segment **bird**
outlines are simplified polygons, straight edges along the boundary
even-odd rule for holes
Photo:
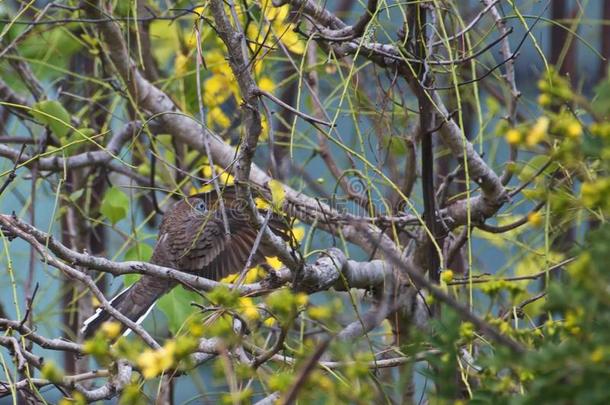
[[[250,222],[245,201],[239,198],[235,185],[224,186],[221,191],[225,215],[223,215],[218,194],[214,191],[195,194],[177,201],[166,211],[160,224],[156,242],[150,262],[156,265],[172,268],[202,277],[218,281],[230,274],[242,272],[253,250],[258,231]],[[110,305],[135,323],[140,324],[152,310],[157,300],[178,284],[174,281],[144,274],[137,282],[126,288],[109,301]],[[279,213],[275,210],[270,213],[268,224],[270,230],[288,242],[294,242],[288,215]],[[81,329],[82,336],[87,339],[93,336],[103,323],[113,319],[112,315],[102,308],[98,308],[92,316],[85,320]],[[274,255],[273,249],[262,240],[250,260],[251,268],[265,262],[265,257]],[[272,200],[268,189],[258,187],[254,189],[256,198],[267,202]],[[260,204],[264,206],[258,210],[263,214],[272,207],[268,204]],[[121,332],[126,336],[131,330],[121,324]],[[226,232],[225,217],[228,224],[228,233]]]

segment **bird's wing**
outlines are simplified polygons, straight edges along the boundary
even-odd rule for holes
[[[170,230],[167,239],[168,244],[177,267],[181,270],[215,280],[219,280],[231,273],[237,273],[243,270],[254,244],[257,235],[248,222],[227,211],[230,234],[225,234],[224,223],[220,212],[215,212],[210,215],[185,222],[183,226]],[[253,256],[252,266],[259,264],[264,257],[258,253]],[[183,228],[182,232],[177,228]]]
[[[210,264],[201,269],[201,276],[216,280],[220,280],[230,274],[236,273],[240,273],[244,268],[253,248],[257,234],[250,226],[244,226],[236,229],[232,229],[231,235],[227,238],[225,248]],[[252,267],[264,261],[264,257],[260,252],[260,247],[253,256],[249,267]]]

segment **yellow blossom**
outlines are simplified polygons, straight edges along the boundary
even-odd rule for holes
[[[307,311],[309,316],[313,319],[318,320],[325,320],[329,319],[332,315],[332,313],[331,309],[327,306],[314,306],[316,307],[312,307]]]
[[[154,378],[160,371],[157,364],[157,357],[155,353],[152,349],[146,349],[138,358],[137,363],[141,369],[142,373],[145,378]]]
[[[573,138],[579,138],[582,134],[583,132],[581,124],[578,121],[574,120],[567,126],[566,131],[566,133],[568,137]]]
[[[272,327],[276,323],[276,319],[273,317],[269,317],[263,321],[263,324],[268,327]]]
[[[227,128],[230,126],[231,122],[229,118],[222,110],[221,108],[217,107],[212,107],[209,111],[206,117],[207,125],[209,127],[214,127],[216,126],[222,128]]]
[[[197,37],[193,32],[190,36],[189,34],[185,40],[185,43],[186,47],[190,50],[195,49],[197,45]]]
[[[598,347],[590,354],[590,358],[592,362],[597,363],[601,362],[604,358],[604,351],[602,347]]]
[[[509,323],[505,321],[501,321],[499,325],[499,329],[501,333],[506,334],[511,331],[511,327]]]
[[[114,339],[115,338],[120,334],[121,330],[121,326],[119,322],[111,321],[107,321],[102,324],[101,327],[102,332],[110,339]]]
[[[549,117],[543,116],[538,119],[527,135],[526,142],[528,146],[535,146],[544,139],[547,133],[549,127],[550,121]]]
[[[262,90],[268,92],[272,92],[275,87],[275,83],[268,77],[267,78],[266,76],[261,78],[258,82],[258,87]]]
[[[157,350],[147,349],[137,358],[137,363],[141,370],[143,376],[147,379],[153,378],[170,368],[174,363],[174,357],[176,350],[176,342],[170,339],[164,346]]]
[[[58,403],[58,405],[86,405],[88,402],[83,394],[77,391],[73,391],[70,399],[66,398],[62,398]]]
[[[189,58],[185,55],[182,53],[178,53],[176,56],[174,64],[175,68],[175,71],[178,76],[183,76],[188,72],[188,68]]]
[[[204,327],[202,323],[203,322],[195,321],[194,320],[190,322],[189,327],[189,331],[191,335],[195,337],[199,337],[203,336],[204,331]]]
[[[305,49],[305,43],[294,30],[295,29],[295,25],[286,21],[290,11],[289,5],[284,5],[280,7],[274,7],[269,0],[262,1],[261,7],[266,19],[271,22],[274,35],[292,52],[296,54],[303,54]]]
[[[209,107],[216,107],[225,102],[232,94],[232,79],[222,74],[215,74],[203,83],[203,93],[204,103]]]
[[[277,210],[281,210],[283,203],[285,199],[285,192],[283,184],[281,182],[274,179],[272,179],[268,182],[268,186],[271,192],[272,196],[272,201],[273,207]]]
[[[308,301],[308,295],[304,293],[300,292],[301,293],[297,293],[295,297],[295,301],[298,306],[303,306],[307,305]]]
[[[545,94],[547,93],[543,93],[538,96],[538,104],[543,107],[549,106],[551,104],[552,100],[550,96],[551,95]]]
[[[260,266],[256,266],[248,270],[243,280],[244,284],[250,284],[255,282],[264,276],[264,272]],[[240,273],[234,273],[226,276],[219,281],[226,283],[235,283],[239,277]]]
[[[239,275],[238,273],[233,273],[223,277],[220,281],[220,282],[225,283],[232,283],[236,281]]]
[[[506,140],[508,144],[512,145],[516,145],[522,142],[522,136],[520,131],[516,129],[512,128],[506,132],[505,137]]]
[[[282,263],[281,262],[278,258],[274,256],[275,257],[268,257],[266,258],[267,264],[268,264],[275,270],[277,270],[281,268],[282,267]]]
[[[240,297],[239,300],[239,308],[246,319],[254,321],[260,319],[260,314],[257,307],[254,303],[252,298],[248,297]]]
[[[337,71],[337,67],[335,64],[331,64],[329,63],[325,65],[324,69],[326,74],[331,75],[335,74]]]
[[[41,369],[41,373],[42,377],[47,379],[53,382],[60,382],[64,378],[64,374],[62,370],[51,360],[46,360],[43,365]]]
[[[261,120],[261,133],[259,137],[260,142],[261,141],[265,141],[268,139],[269,133],[269,124],[268,126],[266,115],[262,115]]]
[[[294,24],[290,24],[274,23],[273,26],[274,26],[275,34],[286,47],[291,52],[296,54],[301,55],[305,52],[305,43],[294,30],[295,27]]]
[[[218,177],[220,183],[229,185],[234,183],[234,178],[231,174],[224,170],[219,166],[215,165],[215,173]],[[211,166],[208,164],[202,165],[202,172],[203,176],[210,179],[213,175]],[[209,184],[208,186],[205,191],[213,189],[213,185]],[[200,190],[199,192],[204,192]]]
[[[255,202],[257,209],[264,210],[268,209],[270,208],[270,204],[266,201],[263,199],[259,197],[255,197]]]
[[[261,2],[261,7],[263,11],[266,18],[270,21],[277,20],[281,22],[285,20],[289,14],[289,10],[290,6],[288,4],[278,7],[274,6],[271,1],[265,0]]]
[[[452,270],[448,269],[445,269],[441,274],[441,281],[445,283],[448,283],[452,281],[454,277],[454,274]]]
[[[305,230],[304,227],[300,226],[296,227],[295,226],[292,230],[294,236],[297,241],[301,242],[303,239],[305,234]]]
[[[539,211],[535,211],[537,212],[532,212],[528,214],[527,219],[528,223],[531,225],[536,227],[541,225],[543,220],[542,215]]]
[[[217,50],[208,51],[204,56],[207,68],[213,73],[216,74],[231,77],[233,76],[230,66],[223,53]]]

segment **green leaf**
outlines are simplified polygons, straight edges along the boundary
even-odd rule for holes
[[[69,198],[69,200],[75,203],[83,194],[85,190],[86,189],[82,188],[70,194],[68,198]]]
[[[405,140],[400,137],[396,136],[390,136],[386,137],[387,146],[393,154],[400,156],[404,155],[406,153],[407,149],[406,145]]]
[[[153,249],[150,245],[143,243],[138,243],[124,253],[124,261],[141,261],[148,262],[152,256]],[[124,277],[124,282],[126,286],[131,285],[137,281],[141,276],[137,274],[129,274]]]
[[[538,170],[549,161],[549,157],[546,155],[535,155],[529,162],[525,163],[521,171],[518,176],[519,180],[523,182],[531,180]],[[557,163],[553,162],[544,170],[541,176],[547,175],[553,172],[557,167]]]
[[[60,138],[60,143],[62,147],[63,151],[66,156],[71,156],[76,154],[82,151],[84,146],[88,141],[88,139],[93,137],[97,132],[90,128],[80,128],[76,131],[72,131],[69,135]]]
[[[48,126],[57,137],[62,138],[66,136],[70,131],[70,115],[62,105],[57,100],[44,100],[33,105],[31,113],[34,118],[41,123]]]
[[[610,114],[610,78],[601,83],[595,87],[595,96],[593,101],[592,106],[595,112],[603,116],[606,116]]]
[[[153,249],[150,245],[143,243],[138,243],[124,253],[124,261],[143,261],[147,262],[152,257]]]
[[[106,191],[101,206],[100,210],[103,215],[110,220],[112,224],[115,224],[122,219],[126,217],[129,206],[129,199],[127,195],[119,189],[114,186]]]
[[[176,334],[186,321],[197,309],[192,306],[190,302],[201,302],[201,298],[199,294],[185,289],[181,286],[178,286],[164,296],[158,301],[157,306],[165,315],[167,317],[168,329],[174,334]]]

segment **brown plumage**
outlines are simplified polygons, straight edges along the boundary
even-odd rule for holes
[[[247,205],[237,197],[234,187],[226,187],[222,193],[229,230],[227,235],[217,194],[213,191],[192,196],[177,202],[166,212],[160,225],[157,241],[150,262],[218,281],[229,274],[242,272],[251,253],[258,233],[249,223],[246,209]],[[159,298],[174,287],[175,283],[170,280],[144,275],[140,280],[113,298],[111,304],[130,319],[138,323],[142,321]],[[101,324],[112,317],[105,311],[98,309],[94,315],[85,322],[82,330],[85,337],[91,336]],[[269,223],[270,230],[289,241],[290,233],[286,219],[273,213]],[[271,250],[262,242],[252,257],[250,266],[254,266],[264,261],[264,257],[272,254]],[[263,190],[258,190],[259,197],[268,201],[270,196]]]

